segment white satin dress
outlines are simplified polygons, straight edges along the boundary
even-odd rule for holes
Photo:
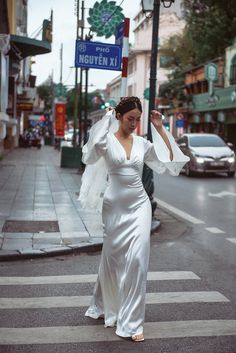
[[[189,159],[178,148],[172,136],[167,132],[172,147],[174,158],[170,161],[168,148],[159,134],[152,125],[153,143],[133,134],[133,141],[130,159],[127,159],[125,150],[113,133],[111,127],[115,119],[113,114],[107,114],[104,118],[92,127],[89,140],[83,149],[83,163],[97,166],[90,171],[88,166],[87,174],[90,174],[86,180],[86,173],[82,184],[80,200],[84,207],[89,207],[89,199],[94,197],[93,193],[98,194],[96,188],[97,178],[101,177],[99,170],[99,164],[105,163],[101,169],[101,175],[108,174],[108,180],[103,197],[102,208],[102,216],[104,227],[104,240],[97,280],[90,306],[84,315],[96,319],[104,315],[105,327],[111,327],[116,326],[116,335],[123,337],[130,337],[135,334],[142,334],[145,314],[145,303],[146,283],[149,260],[151,219],[151,205],[142,183],[142,176],[143,164],[145,163],[157,173],[162,173],[168,170],[173,175],[178,175],[183,166]]]

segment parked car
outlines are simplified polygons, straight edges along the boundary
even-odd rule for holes
[[[177,142],[182,152],[190,157],[190,161],[185,165],[184,170],[186,175],[190,176],[196,173],[227,173],[228,177],[234,177],[236,168],[235,155],[234,151],[231,149],[233,145],[229,143],[225,143],[222,138],[215,134],[199,133],[188,133],[190,134],[185,134],[177,140]]]

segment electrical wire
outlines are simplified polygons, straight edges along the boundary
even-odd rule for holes
[[[66,79],[64,80],[63,85],[65,85],[65,84],[68,80],[72,72],[72,68],[70,68],[70,71]]]

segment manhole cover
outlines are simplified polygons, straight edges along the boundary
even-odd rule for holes
[[[56,221],[24,221],[10,220],[5,222],[3,227],[2,232],[9,233],[26,233],[53,232],[60,232],[58,222]]]

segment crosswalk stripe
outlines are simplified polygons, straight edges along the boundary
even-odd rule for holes
[[[227,238],[227,240],[231,242],[236,244],[236,238]]]
[[[0,277],[0,285],[29,285],[52,284],[56,284],[79,283],[85,283],[96,282],[97,276],[96,274],[87,274],[83,275],[68,275],[50,276],[28,277],[13,276],[9,277]],[[164,280],[198,280],[200,279],[197,275],[190,271],[161,271],[157,272],[148,272],[148,277],[146,278],[150,281],[159,280],[159,281]]]
[[[44,297],[22,298],[0,298],[0,309],[18,309],[41,308],[54,308],[77,307],[83,307],[89,305],[92,296],[55,296],[53,297]],[[218,292],[212,291],[197,291],[195,292],[173,292],[151,293],[146,293],[146,304],[153,304],[176,303],[186,303],[203,302],[207,303],[220,302],[230,302],[225,296]]]
[[[222,230],[216,227],[206,227],[205,229],[210,232],[214,234],[223,234],[226,233]]]
[[[90,326],[62,326],[54,327],[20,328],[0,328],[0,345],[45,344],[56,344],[92,342],[113,341],[118,341],[121,339],[114,333],[115,329],[104,328],[103,325],[94,325]],[[145,338],[149,339],[174,338],[179,337],[194,337],[229,336],[236,335],[236,320],[189,320],[185,321],[153,322],[144,323],[144,328]]]

